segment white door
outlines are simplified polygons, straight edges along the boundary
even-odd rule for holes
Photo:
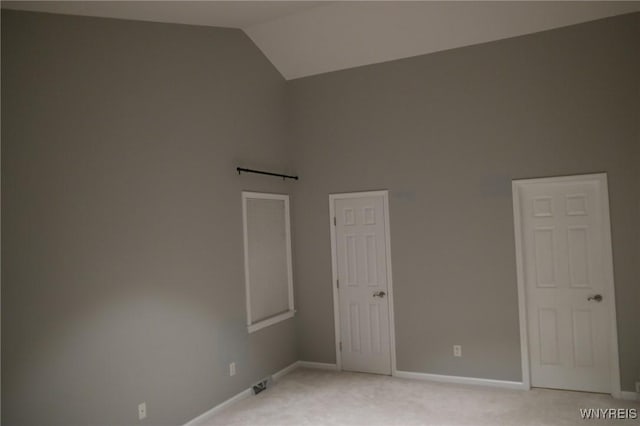
[[[518,192],[522,265],[525,288],[531,380],[531,386],[608,393],[612,392],[612,377],[611,340],[614,303],[612,275],[608,271],[611,259],[606,179],[603,174],[580,177],[518,181],[514,186]]]
[[[390,309],[389,299],[390,293],[388,278],[388,233],[384,194],[368,196],[357,196],[350,198],[333,198],[333,205],[335,233],[334,238],[334,266],[337,277],[336,287],[338,299],[339,335],[341,351],[338,355],[344,370],[384,374],[391,374]]]

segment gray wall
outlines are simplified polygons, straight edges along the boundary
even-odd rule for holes
[[[636,14],[498,42],[285,82],[242,31],[17,12],[2,10],[2,412],[4,425],[137,424],[136,404],[147,401],[150,425],[179,425],[296,359],[334,363],[333,322],[328,211],[328,193],[386,188],[391,189],[391,222],[399,370],[512,380],[521,380],[510,180],[515,178],[606,171],[609,175],[623,388],[629,391],[640,374],[639,286],[640,266],[640,81],[640,15]],[[245,322],[240,190],[294,192],[292,203],[297,318],[247,336]],[[276,180],[233,173],[237,164],[301,173],[302,179],[291,186]],[[451,345],[463,344],[464,358],[452,359]],[[227,369],[230,361],[238,362],[238,375],[229,379]]]
[[[607,171],[609,180],[623,390],[633,390],[633,382],[640,377],[640,267],[639,256],[640,180],[638,161],[640,93],[640,13],[501,41],[296,80],[287,84],[291,149],[300,178],[292,214],[295,236],[299,358],[319,362],[335,362],[328,208],[328,193],[389,188],[398,370],[520,381],[521,373],[511,190],[511,179]],[[452,357],[452,344],[463,344],[463,358]]]
[[[144,424],[177,426],[297,359],[294,322],[290,320],[248,335],[245,322],[241,204],[241,190],[288,192],[281,180],[235,174],[236,164],[289,171],[284,144],[284,80],[243,32],[235,30],[2,11],[2,404],[4,425],[137,425],[137,403],[147,401],[148,417]],[[236,360],[238,375],[228,378],[228,362]]]

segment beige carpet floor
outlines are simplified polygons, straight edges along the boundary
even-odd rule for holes
[[[323,371],[300,368],[285,376],[267,390],[231,405],[200,424],[210,426],[269,425],[287,426],[320,425],[356,425],[377,426],[396,425],[400,426],[427,425],[473,426],[478,425],[592,425],[613,424],[622,425],[640,425],[640,420],[581,420],[579,408],[634,408],[640,412],[640,402],[614,400],[608,395],[540,389],[525,391],[503,389],[480,386],[447,384],[356,373]]]

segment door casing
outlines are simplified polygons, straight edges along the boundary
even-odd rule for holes
[[[339,294],[337,286],[338,274],[338,266],[336,244],[336,228],[334,224],[335,210],[335,200],[344,199],[370,197],[382,197],[385,220],[386,260],[387,279],[388,285],[389,321],[391,365],[391,375],[396,376],[396,353],[394,311],[394,296],[392,276],[389,213],[388,190],[347,193],[330,194],[329,197],[330,210],[329,221],[331,241],[332,280],[334,315],[335,345],[336,355],[336,366],[338,370],[342,370],[342,359],[340,347],[341,338],[340,325],[339,300]]]
[[[603,274],[607,291],[610,295],[607,299],[609,304],[610,314],[610,355],[611,393],[614,398],[620,398],[622,394],[620,384],[616,314],[611,237],[607,174],[603,173],[592,174],[512,180],[512,187],[516,259],[521,349],[522,377],[523,386],[526,390],[531,388],[531,379],[529,355],[530,351],[528,341],[527,303],[525,281],[520,200],[520,189],[528,184],[597,181],[602,191],[601,215],[603,222]]]

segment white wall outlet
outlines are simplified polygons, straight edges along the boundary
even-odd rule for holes
[[[454,345],[453,348],[453,353],[454,357],[461,357],[462,355],[462,346],[460,345]]]
[[[143,402],[138,405],[138,414],[139,420],[146,418],[147,414],[146,406],[146,402]]]
[[[234,376],[236,373],[236,366],[235,362],[233,362],[229,364],[229,376]]]

